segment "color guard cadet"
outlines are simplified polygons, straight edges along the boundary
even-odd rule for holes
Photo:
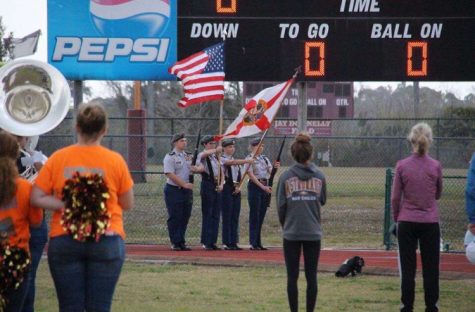
[[[249,215],[249,235],[251,250],[268,250],[262,245],[261,238],[261,232],[263,223],[267,209],[266,194],[272,194],[272,189],[268,185],[268,180],[273,167],[269,158],[262,154],[264,146],[262,143],[257,151],[257,149],[261,138],[256,138],[250,141],[250,146],[251,154],[246,158],[249,159],[254,154],[254,163],[249,168],[248,172],[249,176],[248,191]],[[278,167],[280,163],[276,163],[275,166]]]
[[[202,170],[201,174],[202,176],[201,187],[200,191],[202,208],[202,221],[201,242],[205,250],[219,250],[220,248],[216,246],[218,236],[220,216],[220,207],[222,186],[220,180],[221,167],[216,154],[222,151],[222,147],[216,147],[217,143],[213,140],[213,136],[207,135],[201,140],[201,144],[204,146],[204,150],[198,155],[198,161]]]
[[[234,159],[233,155],[235,152],[235,139],[226,139],[222,141],[223,153],[221,158],[225,176],[225,183],[223,187],[221,206],[222,212],[222,240],[225,250],[239,250],[243,249],[237,245],[239,241],[239,219],[241,207],[241,196],[240,183],[243,173],[241,165],[246,164],[251,164],[255,161],[251,158],[247,159]]]
[[[187,146],[187,140],[184,133],[176,134],[172,137],[173,150],[164,157],[164,172],[167,177],[167,182],[164,188],[165,201],[168,213],[168,217],[167,224],[172,250],[179,251],[183,251],[192,250],[186,244],[185,235],[192,208],[193,196],[192,192],[193,184],[189,182],[189,174],[196,171],[196,167],[191,166],[192,157],[191,153],[187,153],[185,150]]]

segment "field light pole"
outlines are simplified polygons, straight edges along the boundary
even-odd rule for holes
[[[305,81],[301,81],[297,83],[298,91],[298,120],[297,120],[299,132],[304,131],[306,131],[307,119],[307,115],[306,94],[306,83]]]

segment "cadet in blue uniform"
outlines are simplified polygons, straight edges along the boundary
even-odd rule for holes
[[[264,144],[261,144],[259,150],[256,150],[260,142],[260,138],[258,138],[251,140],[250,145],[251,152],[254,157],[254,163],[249,168],[248,172],[249,176],[248,191],[249,215],[249,235],[251,250],[268,250],[262,245],[261,238],[261,230],[267,209],[266,204],[266,194],[271,194],[272,190],[268,185],[268,181],[272,168],[271,161],[266,156],[262,155]],[[251,158],[250,154],[247,159]]]
[[[235,140],[231,139],[226,139],[222,141],[223,153],[222,160],[225,176],[225,183],[223,187],[221,207],[222,211],[222,240],[225,250],[239,250],[243,249],[237,245],[239,241],[239,220],[241,205],[241,191],[239,186],[243,173],[242,169],[240,165],[247,164],[251,164],[255,161],[252,159],[234,159],[233,155],[235,152]]]
[[[164,188],[165,202],[167,207],[168,215],[167,225],[172,249],[177,251],[181,250],[183,251],[192,250],[186,244],[185,235],[192,208],[193,196],[192,192],[193,184],[189,182],[189,175],[191,170],[195,171],[196,167],[192,168],[191,163],[192,159],[192,155],[186,152],[187,140],[184,133],[176,134],[172,137],[173,151],[167,154],[164,159],[164,172],[167,177],[167,182]]]
[[[221,171],[221,167],[216,154],[221,152],[222,148],[215,145],[218,144],[214,141],[212,136],[207,135],[201,140],[201,144],[204,146],[204,150],[198,155],[198,160],[202,169],[201,175],[202,175],[201,187],[200,191],[202,208],[202,221],[201,242],[205,250],[219,250],[220,248],[216,246],[218,236],[220,216],[220,207],[222,186],[219,177]]]

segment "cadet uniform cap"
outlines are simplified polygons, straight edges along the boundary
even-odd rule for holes
[[[255,138],[251,140],[250,143],[251,146],[257,146],[259,144],[260,140],[260,138]]]
[[[222,142],[222,146],[225,147],[232,145],[235,145],[235,140],[231,139],[224,139]]]
[[[204,145],[213,141],[214,141],[214,137],[210,135],[208,135],[204,136],[201,140],[201,144]]]
[[[182,139],[185,138],[185,134],[183,133],[177,133],[179,134],[174,134],[172,138],[172,141],[170,142],[175,143],[177,141]]]

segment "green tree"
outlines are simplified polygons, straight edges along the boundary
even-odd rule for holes
[[[452,119],[444,119],[441,121],[440,132],[440,136],[454,138],[454,141],[450,143],[450,147],[454,150],[458,150],[463,159],[468,162],[475,148],[475,142],[472,140],[475,133],[475,107],[450,106],[445,109],[443,116],[446,118],[454,118]]]
[[[3,24],[3,21],[1,15],[0,17],[0,66],[1,66],[5,63],[8,53],[9,47],[10,49],[10,44],[11,40],[7,40],[6,45],[3,39],[5,36],[5,32],[6,28]],[[9,38],[13,38],[13,33],[9,33]]]
[[[443,116],[445,118],[454,118],[454,119],[445,121],[442,123],[441,130],[441,136],[448,137],[472,137],[475,132],[475,107],[448,106],[444,111]]]

